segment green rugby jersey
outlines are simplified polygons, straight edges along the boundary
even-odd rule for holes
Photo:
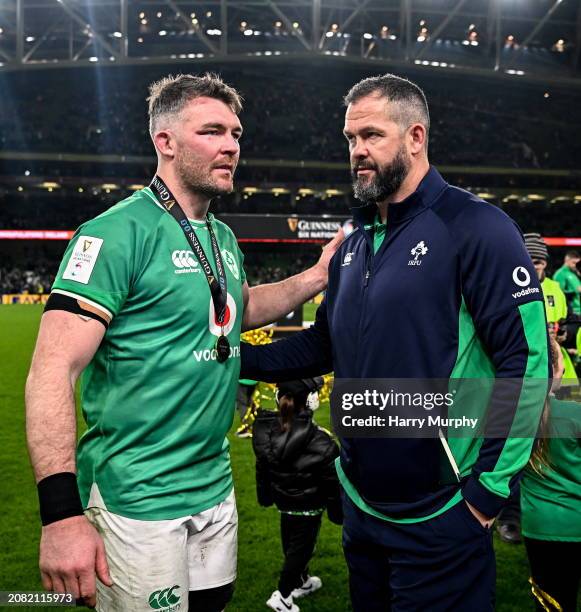
[[[525,470],[521,484],[522,532],[527,537],[543,540],[581,542],[581,404],[571,401],[562,401],[552,398],[550,402],[549,425],[553,437],[548,440],[548,455],[549,465],[544,467],[539,475],[529,465]]]
[[[565,265],[557,270],[553,276],[553,279],[559,283],[564,293],[573,295],[570,305],[571,311],[575,314],[581,314],[581,294],[578,292],[581,287],[581,278]]]
[[[219,364],[214,347],[221,328],[216,323],[208,282],[177,221],[158,204],[149,187],[136,193],[78,229],[68,247],[51,291],[80,298],[113,317],[99,348],[82,376],[82,410],[88,429],[80,439],[77,456],[79,488],[84,506],[101,504],[97,490],[107,509],[122,516],[143,520],[165,520],[198,513],[224,500],[233,487],[226,434],[232,424],[240,366],[240,335],[243,312],[242,286],[245,281],[242,255],[231,229],[208,213],[225,265],[228,295],[225,331],[231,346],[230,359]],[[206,222],[192,222],[205,253],[215,269]]]

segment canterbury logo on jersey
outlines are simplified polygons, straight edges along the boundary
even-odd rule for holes
[[[179,610],[181,607],[180,602],[180,595],[176,595],[174,591],[180,588],[178,584],[174,586],[160,590],[155,591],[151,593],[148,599],[148,602],[151,608],[157,610],[162,610],[165,612],[173,612]]]
[[[201,268],[193,252],[188,250],[175,250],[172,254],[172,262],[176,268],[175,272],[176,274],[191,273],[201,273]]]

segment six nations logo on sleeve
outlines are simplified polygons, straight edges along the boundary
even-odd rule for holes
[[[84,284],[88,284],[103,243],[103,239],[90,236],[81,235],[77,240],[65,270],[62,276],[62,280],[70,280]]]

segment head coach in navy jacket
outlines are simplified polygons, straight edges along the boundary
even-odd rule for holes
[[[545,380],[549,377],[548,345],[542,294],[519,228],[505,213],[464,190],[448,185],[428,160],[429,110],[423,91],[410,81],[388,74],[359,81],[347,94],[344,134],[348,142],[355,196],[365,204],[352,210],[356,229],[344,242],[330,263],[328,289],[312,328],[266,347],[242,346],[242,377],[268,381],[307,377],[334,370],[336,378],[492,379]],[[530,456],[533,437],[499,437],[424,439],[341,438],[341,455],[336,467],[345,493],[343,544],[349,570],[351,598],[355,612],[430,610],[481,611],[494,609],[495,563],[490,526],[516,484]],[[524,423],[538,424],[544,398],[519,392],[509,401],[490,402],[513,433]]]

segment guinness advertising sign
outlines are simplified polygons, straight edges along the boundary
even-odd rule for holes
[[[218,215],[219,219],[228,225],[233,231],[239,242],[284,242],[325,243],[332,239],[349,216],[324,216],[308,215],[294,216],[282,215],[224,214]]]

